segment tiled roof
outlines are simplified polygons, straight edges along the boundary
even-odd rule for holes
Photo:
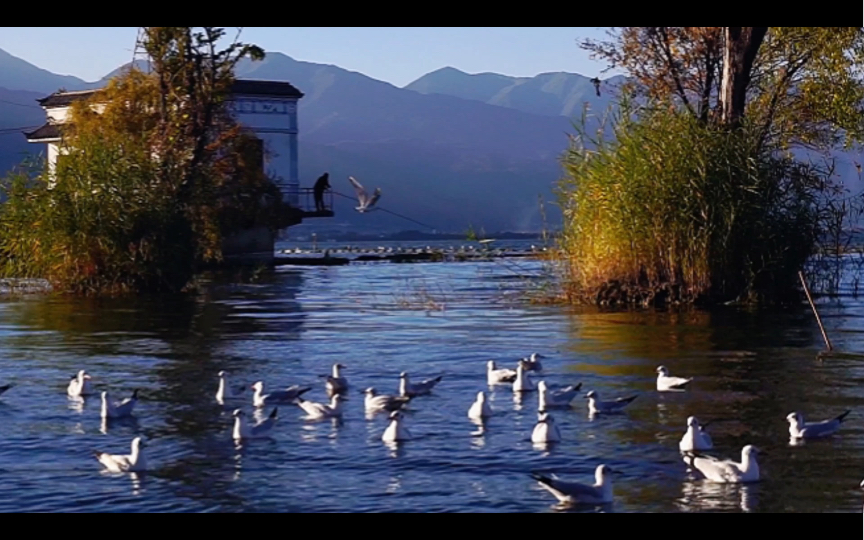
[[[88,91],[68,92],[57,92],[47,97],[40,100],[37,100],[42,107],[48,108],[69,106],[73,102],[86,99],[92,96],[97,90],[86,90]]]
[[[45,140],[52,140],[59,139],[61,135],[58,125],[49,123],[40,127],[34,131],[24,134],[29,142],[37,142]]]
[[[291,97],[301,98],[305,95],[288,82],[244,79],[236,79],[232,88],[233,94]]]
[[[234,94],[281,97],[293,97],[300,98],[305,95],[290,83],[281,81],[252,80],[248,79],[236,79],[231,89]],[[100,89],[69,92],[57,92],[38,101],[41,106],[47,108],[66,107],[76,101],[87,99]]]

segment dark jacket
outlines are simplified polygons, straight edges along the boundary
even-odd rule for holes
[[[331,187],[329,183],[329,173],[325,173],[320,177],[318,179],[314,185],[314,189],[316,193],[321,193],[327,189]]]

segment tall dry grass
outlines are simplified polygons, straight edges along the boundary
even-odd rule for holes
[[[665,108],[638,108],[625,99],[617,115],[607,120],[612,136],[604,136],[604,129],[589,132],[586,115],[576,126],[577,134],[564,158],[565,176],[559,184],[559,197],[564,215],[564,228],[558,244],[558,261],[563,267],[563,292],[569,302],[604,303],[604,296],[616,291],[610,301],[651,303],[657,300],[702,303],[737,301],[782,301],[797,293],[797,272],[813,253],[826,226],[822,203],[839,189],[830,180],[830,170],[794,160],[789,154],[764,147],[755,129],[746,126],[736,133],[701,122],[682,112]]]

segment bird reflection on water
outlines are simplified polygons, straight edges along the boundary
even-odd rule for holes
[[[724,484],[709,482],[702,480],[687,480],[682,485],[682,495],[675,503],[682,511],[723,511],[738,510],[751,513],[758,505],[758,485],[748,484]]]

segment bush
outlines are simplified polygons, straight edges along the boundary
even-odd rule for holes
[[[126,152],[102,139],[80,137],[77,148],[58,162],[54,183],[46,174],[31,175],[22,171],[13,175],[4,185],[8,198],[0,215],[0,226],[4,232],[0,239],[0,252],[3,256],[2,275],[10,277],[47,279],[56,290],[77,293],[144,291],[174,291],[182,289],[192,276],[196,246],[189,221],[169,193],[154,182],[149,159]]]
[[[735,300],[762,302],[784,301],[797,294],[797,273],[814,251],[824,228],[821,204],[834,189],[827,170],[767,148],[749,125],[733,131],[703,123],[687,113],[671,108],[645,108],[637,110],[626,99],[613,123],[612,137],[604,138],[602,128],[596,137],[586,132],[584,116],[564,160],[566,175],[558,187],[564,215],[564,227],[559,247],[560,262],[565,263],[564,290],[570,302],[662,304],[668,302],[718,303]]]

